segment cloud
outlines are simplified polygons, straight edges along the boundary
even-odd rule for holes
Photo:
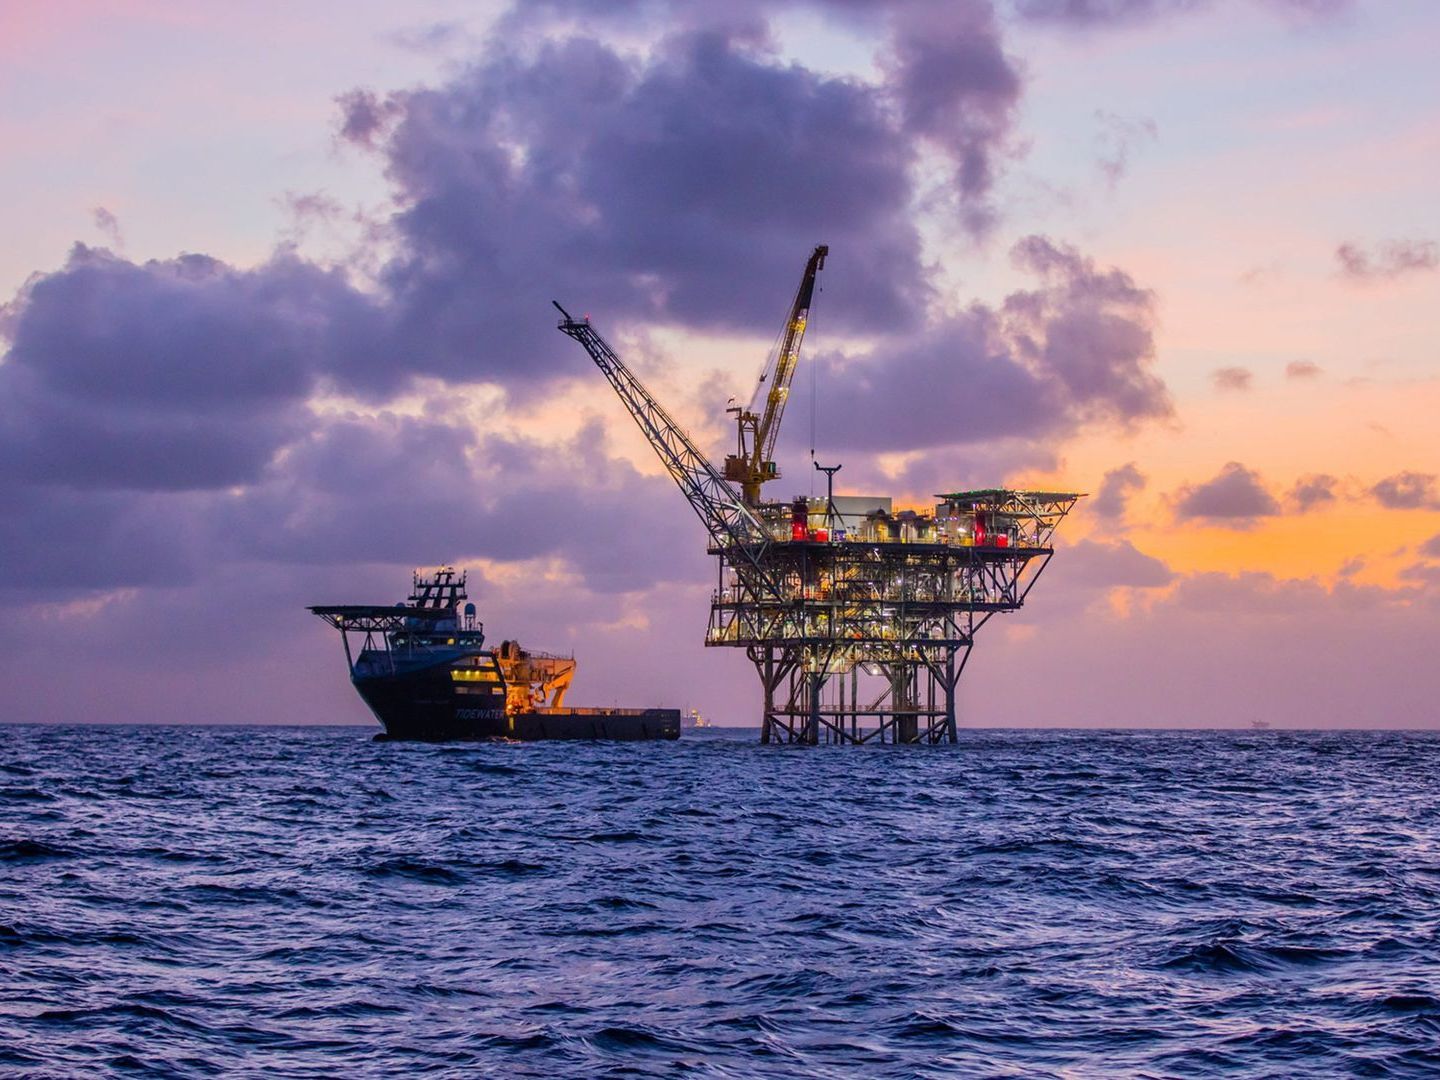
[[[952,161],[954,187],[963,220],[973,233],[983,234],[994,224],[995,214],[986,201],[995,181],[996,159],[1007,141],[1022,88],[1017,67],[1003,52],[991,3],[978,0],[962,0],[944,4],[915,4],[896,8],[890,47],[883,58],[890,89],[900,104],[903,128],[908,135],[928,140]]]
[[[389,35],[389,40],[400,48],[429,56],[453,46],[468,43],[468,37],[464,23],[457,21],[439,21],[406,27]]]
[[[973,0],[950,5],[901,4],[880,15],[840,5],[846,17],[881,27],[882,76],[871,82],[825,75],[769,53],[761,8],[717,27],[691,26],[675,7],[669,32],[646,54],[625,53],[584,35],[500,43],[442,85],[383,96],[361,88],[339,96],[341,140],[379,156],[396,200],[374,289],[286,252],[248,271],[199,254],[140,264],[84,248],[18,296],[7,325],[13,343],[0,408],[0,473],[81,485],[195,491],[248,483],[305,427],[308,397],[327,388],[382,401],[419,376],[502,385],[514,396],[589,370],[572,344],[556,333],[547,301],[554,296],[589,312],[610,332],[639,323],[770,334],[805,253],[819,239],[835,249],[822,303],[828,327],[933,349],[939,332],[925,325],[936,300],[913,221],[917,139],[951,155],[959,203],[980,214],[1008,133],[1020,79],[1003,52],[991,5]],[[993,366],[1008,389],[1051,383],[1036,411],[1070,424],[1082,413],[1134,411],[1123,386],[1080,388],[1071,401],[1056,398],[1071,369],[1053,361],[1036,379],[1019,359]],[[1088,346],[1105,327],[1138,334],[1134,347],[1150,351],[1147,297],[1097,300],[1130,310],[1081,332]],[[338,207],[320,196],[290,195],[294,241],[309,225],[334,219]],[[1075,300],[1045,327],[1057,336],[1087,312]],[[1128,390],[1151,396],[1139,409],[1153,409],[1164,388],[1142,373]],[[1039,430],[1022,413],[998,426],[1011,431]],[[1110,374],[1125,379],[1131,362],[1120,355]]]
[[[1214,6],[1214,0],[1013,0],[1014,10],[1021,18],[1064,26],[1083,28],[1133,25],[1165,17],[1203,11]],[[1317,18],[1335,14],[1348,8],[1353,0],[1255,0],[1259,5],[1278,14],[1294,18]]]
[[[545,311],[551,297],[595,316],[607,329],[638,322],[770,334],[805,253],[817,242],[829,242],[838,257],[824,284],[828,325],[841,332],[894,333],[915,327],[935,300],[913,219],[919,151],[927,146],[952,166],[945,196],[971,230],[984,230],[995,218],[988,198],[1007,148],[1021,87],[1018,71],[1004,53],[990,3],[966,0],[951,4],[902,3],[880,14],[841,4],[835,11],[877,33],[878,78],[831,76],[776,56],[766,26],[770,8],[743,3],[719,16],[684,5],[657,5],[667,29],[644,53],[624,52],[567,24],[548,32],[555,17],[589,25],[640,19],[640,6],[551,3],[516,25],[515,39],[497,34],[483,58],[441,85],[380,96],[363,89],[340,96],[342,139],[380,155],[398,206],[388,225],[397,255],[380,273],[414,365],[442,378],[462,378],[477,369],[477,347],[487,377],[519,390],[575,368],[574,348],[554,333]]]
[[[1392,280],[1412,273],[1433,271],[1440,267],[1440,244],[1427,240],[1389,240],[1368,251],[1352,243],[1340,244],[1335,253],[1342,277],[1353,282],[1362,283]]]
[[[1102,270],[1073,247],[1056,244],[1043,236],[1028,236],[1017,243],[1011,255],[1018,268],[1043,278],[1043,288],[1009,295],[1002,308],[1018,355],[1043,375],[1057,379],[1072,409],[1089,419],[1114,421],[1123,425],[1171,415],[1172,407],[1163,382],[1149,370],[1154,360],[1154,297],[1118,268]]]
[[[769,21],[781,8],[809,9],[833,24],[844,25],[875,43],[879,80],[871,84],[898,122],[900,134],[911,143],[922,142],[949,163],[949,184],[935,193],[973,234],[983,234],[993,226],[997,216],[989,198],[1004,158],[1012,152],[1010,141],[1022,88],[1020,66],[1004,52],[993,0],[899,0],[881,5],[842,0],[738,0],[722,5],[693,4],[679,0],[546,0],[541,4],[515,5],[503,27],[521,35],[558,17],[560,30],[606,24],[625,26],[632,33],[648,31],[660,21],[674,34],[718,34],[751,47],[768,48],[773,44]]]
[[[1299,478],[1286,497],[1286,503],[1297,512],[1303,513],[1320,506],[1331,504],[1337,500],[1336,489],[1339,483],[1336,477],[1324,474],[1316,474]]]
[[[223,487],[252,481],[279,448],[298,434],[306,422],[305,402],[322,378],[339,387],[377,391],[394,389],[398,378],[388,362],[386,316],[340,274],[285,255],[244,272],[198,254],[140,265],[78,244],[61,270],[32,278],[8,310],[6,332],[12,344],[0,372],[0,477],[70,486],[170,490]]]
[[[116,215],[103,206],[97,206],[92,211],[93,220],[96,228],[116,251],[123,251],[125,246],[123,235]]]
[[[698,329],[772,333],[805,255],[818,240],[832,243],[836,257],[824,283],[827,324],[839,332],[902,333],[916,330],[936,300],[913,220],[916,138],[945,138],[975,176],[988,175],[986,138],[1003,139],[998,112],[970,104],[997,76],[998,33],[984,5],[960,5],[940,22],[961,72],[944,92],[914,81],[912,68],[936,62],[898,14],[890,83],[831,77],[779,59],[744,37],[709,30],[670,34],[642,60],[587,37],[538,41],[523,53],[500,46],[441,86],[382,96],[360,89],[341,96],[341,138],[378,156],[393,187],[396,210],[383,227],[386,244],[357,258],[390,252],[367,291],[290,253],[246,272],[198,254],[139,266],[83,249],[23,298],[25,336],[64,304],[46,297],[93,285],[102,303],[83,307],[83,347],[52,317],[49,343],[16,342],[21,353],[56,350],[51,378],[61,377],[69,356],[100,360],[103,378],[128,379],[116,353],[182,370],[164,377],[179,385],[219,379],[193,358],[208,355],[248,392],[264,370],[301,388],[324,376],[348,392],[382,398],[416,375],[498,384],[519,395],[586,370],[581,356],[554,328],[551,297],[592,312],[610,333],[638,322]],[[294,195],[295,232],[335,213],[329,201]],[[234,472],[252,470],[276,441],[257,432]],[[154,307],[155,320],[130,319],[130,302],[106,302],[105,288]],[[985,184],[975,179],[961,199],[980,198]],[[289,359],[297,342],[318,359]],[[227,317],[223,297],[235,286],[235,310]]]
[[[1248,391],[1251,387],[1253,380],[1253,373],[1246,368],[1235,366],[1218,368],[1211,373],[1211,380],[1217,390],[1239,392]]]
[[[338,95],[335,100],[340,109],[341,117],[338,137],[345,142],[368,148],[373,147],[377,141],[392,126],[400,111],[398,102],[391,100],[381,100],[372,90],[357,88]]]
[[[1440,509],[1440,494],[1436,488],[1437,476],[1406,470],[1381,480],[1370,488],[1370,493],[1387,509]]]
[[[500,560],[553,552],[611,589],[635,579],[590,548],[562,543],[569,517],[546,511],[519,528],[507,507],[455,497],[468,489],[583,510],[589,534],[624,552],[626,538],[663,529],[621,530],[618,523],[661,501],[653,479],[613,466],[611,487],[593,479],[606,454],[598,444],[521,444],[493,432],[481,440],[447,420],[316,415],[315,397],[339,392],[376,405],[413,388],[419,375],[531,393],[551,379],[594,373],[554,326],[545,301],[557,294],[625,323],[672,323],[696,330],[771,330],[812,242],[829,240],[837,253],[824,283],[828,325],[906,347],[880,350],[859,373],[934,402],[925,374],[948,366],[948,396],[927,416],[933,441],[1034,440],[1090,422],[1132,423],[1170,411],[1163,384],[1151,374],[1153,298],[1119,270],[1101,270],[1075,251],[1034,236],[1015,247],[1016,262],[1042,282],[996,309],[974,308],[948,321],[931,317],[935,299],[913,222],[917,139],[951,157],[959,203],[979,213],[1002,155],[1020,85],[987,3],[972,2],[853,14],[881,25],[882,77],[870,82],[827,75],[777,58],[756,29],[680,27],[644,54],[623,53],[588,35],[499,45],[439,86],[386,95],[358,89],[339,97],[341,140],[378,156],[393,187],[396,208],[373,287],[299,257],[290,246],[248,270],[198,253],[142,263],[78,245],[61,268],[34,278],[4,311],[9,350],[0,366],[0,494],[53,529],[89,517],[115,573],[95,579],[96,589],[148,583],[161,565],[179,580],[202,549],[257,561],[414,560],[416,547],[453,550],[464,536],[486,536]],[[323,197],[286,196],[297,226],[334,219],[338,207]],[[951,331],[971,335],[972,353],[953,364]],[[1011,463],[1040,460],[1029,441],[1006,453]],[[37,570],[16,536],[10,567]]]
[[[127,484],[83,487],[44,481],[0,483],[0,495],[13,510],[0,524],[0,589],[89,590],[188,584],[204,564],[337,565],[439,561],[477,554],[499,563],[559,559],[594,593],[623,592],[690,577],[703,569],[703,529],[688,513],[666,477],[644,474],[612,455],[602,429],[592,422],[557,444],[477,431],[461,419],[382,414],[311,416],[307,428],[240,487],[204,490],[135,489]]]
[[[1023,642],[981,633],[978,656],[966,673],[967,714],[977,723],[1007,723],[987,712],[1043,661],[1047,674],[1027,699],[1027,719],[1039,723],[1150,727],[1247,727],[1252,719],[1265,719],[1282,728],[1433,727],[1440,673],[1431,661],[1436,646],[1437,580],[1409,582],[1397,588],[1279,578],[1263,573],[1182,575],[1165,588],[1128,591],[1123,605],[1095,603],[1093,593],[1082,592],[1066,561],[1073,545],[1063,544],[1021,617],[1032,631]],[[1357,662],[1337,665],[1336,656],[1353,656]],[[1217,692],[1217,672],[1223,675],[1223,690]],[[1066,600],[1073,587],[1080,602]]]
[[[872,352],[854,356],[823,354],[815,359],[824,388],[826,427],[837,446],[874,450],[908,450],[977,443],[1013,437],[1052,440],[1089,423],[1126,427],[1170,415],[1172,407],[1164,383],[1154,374],[1153,297],[1119,269],[1101,269],[1073,248],[1033,235],[1018,242],[1011,253],[1016,266],[1040,279],[1036,289],[1011,293],[998,309],[976,304],[958,314],[939,318],[919,334],[891,339]]]
[[[0,481],[0,501],[6,508],[0,522],[0,609],[10,600],[38,595],[57,601],[120,588],[171,588],[193,583],[204,562],[205,531],[195,516],[196,496],[148,492],[115,492],[20,486]]]
[[[1064,563],[1067,579],[1088,588],[1130,587],[1135,588],[1159,588],[1171,583],[1175,575],[1162,561],[1139,551],[1126,539],[1111,541],[1080,540],[1064,547]]]
[[[1421,544],[1420,549],[1421,553],[1432,558],[1440,558],[1440,533]]]
[[[1317,378],[1323,373],[1323,369],[1317,364],[1308,360],[1298,360],[1287,363],[1285,370],[1286,379],[1301,380],[1308,380]]]
[[[559,443],[477,432],[459,421],[381,415],[377,417],[342,417],[331,420],[294,448],[262,484],[226,505],[221,527],[241,556],[272,562],[324,563],[328,561],[404,563],[415,559],[418,523],[423,523],[424,547],[440,559],[475,553],[501,563],[560,557],[594,592],[615,592],[650,587],[696,571],[705,536],[667,477],[641,474],[633,466],[612,456],[602,427],[592,421]]]
[[[531,60],[501,52],[442,87],[393,95],[386,104],[398,117],[380,149],[400,207],[391,223],[400,254],[380,273],[417,364],[444,378],[464,378],[478,369],[513,388],[576,369],[575,347],[557,334],[546,311],[551,297],[596,317],[608,328],[631,321],[677,324],[700,330],[770,332],[792,289],[800,261],[816,242],[829,242],[839,257],[825,284],[829,324],[841,331],[892,331],[914,324],[931,293],[911,218],[913,139],[892,117],[878,88],[775,61],[720,33],[698,32],[667,37],[647,62],[634,61],[587,37],[542,43]],[[374,139],[374,103],[362,98],[357,122],[364,142]]]
[[[1399,577],[1406,581],[1415,583],[1420,589],[1428,594],[1433,595],[1440,593],[1440,564],[1429,562],[1422,562],[1409,565],[1399,571]]]
[[[1117,522],[1124,519],[1130,497],[1147,487],[1148,479],[1133,461],[1105,473],[1099,491],[1089,503],[1089,509],[1103,518]]]
[[[425,417],[316,413],[315,398],[340,390],[373,400],[415,387],[403,365],[390,363],[397,342],[385,303],[356,289],[345,277],[284,253],[247,271],[195,254],[141,264],[77,245],[62,269],[32,278],[5,313],[10,346],[0,369],[0,587],[13,592],[183,586],[203,563],[410,562],[479,550],[500,561],[550,557],[563,560],[597,592],[630,590],[667,579],[670,554],[696,551],[701,534],[675,504],[666,482],[613,458],[598,428],[584,425],[555,444],[527,441],[446,416],[452,405],[445,392],[425,402]]]
[[[1122,24],[1143,21],[1165,13],[1195,10],[1205,6],[1205,0],[1014,0],[1015,11],[1023,18],[1043,22],[1081,26]]]
[[[1101,126],[1095,140],[1098,153],[1097,164],[1109,188],[1113,190],[1127,172],[1131,154],[1138,145],[1158,141],[1158,127],[1153,119],[1146,117],[1127,117],[1097,109],[1094,115]]]
[[[1258,518],[1277,515],[1280,511],[1279,503],[1263,486],[1257,473],[1236,462],[1229,462],[1212,480],[1196,485],[1185,485],[1172,496],[1177,520],[1201,520],[1233,528],[1246,528],[1255,524]]]
[[[1202,572],[1184,577],[1167,599],[1167,604],[1193,613],[1273,620],[1301,620],[1331,616],[1337,611],[1358,612],[1401,607],[1414,597],[1409,591],[1362,585],[1342,580],[1329,587],[1317,580],[1278,578],[1268,573],[1248,571],[1239,573]]]

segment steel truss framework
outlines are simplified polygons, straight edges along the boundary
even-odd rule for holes
[[[1002,548],[941,543],[775,541],[766,546],[758,567],[751,555],[724,544],[711,547],[720,567],[705,644],[743,648],[758,670],[764,696],[761,742],[809,743],[936,743],[956,741],[956,688],[978,631],[996,613],[1019,609],[1053,554],[1051,536],[1078,496],[991,490],[967,505],[965,510],[1011,521],[1018,544]]]
[[[1075,494],[992,489],[941,496],[952,512],[985,524],[989,542],[931,542],[792,540],[788,519],[779,505],[749,506],[588,322],[574,319],[556,302],[562,318],[558,329],[581,344],[608,380],[707,529],[719,569],[705,644],[744,649],[759,673],[764,693],[762,743],[954,742],[956,738],[955,690],[978,631],[995,613],[1019,609],[1051,557],[1053,532],[1080,497]]]

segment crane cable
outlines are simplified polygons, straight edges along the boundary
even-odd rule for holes
[[[818,362],[812,348],[809,367],[811,375],[810,416],[810,458],[812,467],[809,471],[811,479],[810,490],[811,497],[815,495],[815,470],[818,411]],[[814,326],[817,297],[812,296],[811,304],[807,314],[806,334],[810,337]],[[818,281],[815,286],[815,293],[823,292],[823,287]]]
[[[786,326],[782,326],[762,362],[762,366],[754,391],[747,407],[748,412],[761,412],[779,367],[779,355],[786,332]]]

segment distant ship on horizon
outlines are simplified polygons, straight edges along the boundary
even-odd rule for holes
[[[711,729],[716,726],[712,721],[701,715],[698,709],[692,708],[685,713],[682,719],[682,729],[689,730]]]

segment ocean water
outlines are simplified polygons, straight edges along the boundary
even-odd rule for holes
[[[365,728],[0,727],[0,1071],[29,1076],[340,1076],[391,1075],[799,1077],[1023,1076],[1424,1075],[1440,1071],[1440,736],[1418,733],[964,732],[960,747],[778,749],[756,746],[754,732],[699,732],[673,744],[396,745],[372,743]]]

